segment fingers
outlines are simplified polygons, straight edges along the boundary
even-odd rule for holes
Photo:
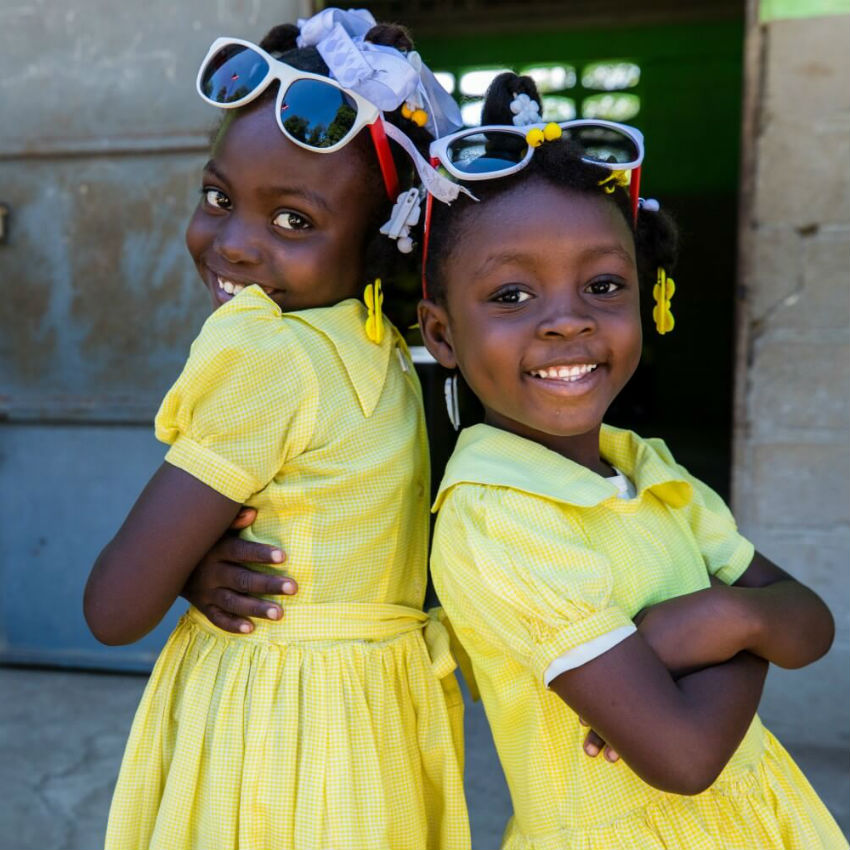
[[[208,619],[217,627],[228,632],[246,634],[252,632],[254,627],[251,621],[231,614],[214,605],[208,605],[203,608],[203,612]]]
[[[280,620],[284,614],[281,606],[270,601],[240,594],[226,588],[220,588],[215,593],[215,601],[211,607],[216,607],[229,617],[240,618],[251,617],[261,619]]]
[[[215,549],[215,555],[217,560],[245,563],[278,564],[285,562],[286,554],[279,548],[265,544],[246,540],[233,536],[226,536],[217,543]]]
[[[233,530],[241,530],[253,524],[256,517],[257,512],[255,509],[243,506],[229,527]]]
[[[595,731],[591,729],[586,736],[583,746],[584,751],[589,757],[594,758],[602,751],[606,760],[613,763],[619,760],[619,754],[604,741]],[[581,718],[579,718],[581,725],[585,726],[589,725]]]
[[[262,573],[234,564],[230,564],[222,567],[219,578],[221,588],[236,591],[240,594],[261,595],[294,595],[298,591],[297,583],[290,577]]]
[[[605,742],[596,732],[591,729],[587,734],[583,746],[584,751],[589,757],[594,758],[602,751],[605,746]]]

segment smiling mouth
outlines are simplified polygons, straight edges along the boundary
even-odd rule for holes
[[[234,296],[250,285],[257,285],[269,296],[273,295],[275,291],[273,287],[266,287],[259,284],[253,284],[253,282],[243,283],[238,283],[223,277],[216,275],[216,280],[219,290],[229,295]]]
[[[573,383],[579,381],[596,370],[600,364],[576,364],[572,365],[558,365],[549,367],[544,369],[530,370],[529,374],[533,377],[540,379],[558,381],[566,383]]]

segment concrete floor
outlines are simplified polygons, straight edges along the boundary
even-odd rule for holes
[[[111,794],[129,726],[146,679],[142,676],[30,669],[0,668],[0,831],[0,850],[94,850],[100,848]],[[469,704],[467,711],[467,788],[472,823],[473,847],[479,850],[497,849],[511,804],[480,704]],[[797,747],[788,740],[784,742],[847,833],[850,826],[850,759],[846,746],[834,747],[809,744]]]

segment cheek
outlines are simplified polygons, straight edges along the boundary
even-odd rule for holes
[[[208,243],[210,238],[210,230],[199,208],[196,208],[187,226],[185,234],[185,243],[188,251],[192,257],[196,260]]]

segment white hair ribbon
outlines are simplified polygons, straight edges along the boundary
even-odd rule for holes
[[[344,11],[337,9],[326,9],[311,19],[298,21],[301,31],[297,41],[299,47],[315,46],[328,68],[332,77],[345,87],[359,94],[384,111],[395,110],[418,89],[419,75],[402,53],[395,48],[364,41],[363,36],[374,23],[374,18],[364,10]]]
[[[328,8],[307,19],[299,19],[297,23],[300,31],[297,41],[299,47],[315,46],[329,68],[331,76],[346,88],[356,92],[384,111],[393,111],[407,101],[419,102],[428,114],[426,127],[435,138],[456,131],[463,126],[460,109],[449,93],[445,91],[415,50],[405,54],[393,47],[365,41],[364,36],[377,22],[368,10]]]

